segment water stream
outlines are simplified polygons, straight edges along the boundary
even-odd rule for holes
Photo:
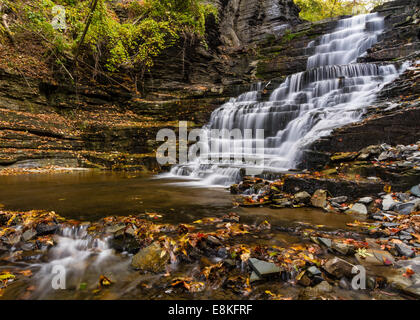
[[[209,159],[207,153],[186,164],[175,166],[170,173],[174,176],[186,176],[200,181],[204,185],[227,185],[239,180],[241,167],[259,166],[270,171],[285,171],[296,167],[300,162],[303,150],[320,137],[327,135],[335,128],[360,120],[366,107],[374,102],[377,92],[386,84],[397,78],[402,70],[398,70],[394,65],[382,65],[363,63],[356,63],[358,57],[363,56],[370,47],[376,43],[384,28],[384,18],[375,13],[356,16],[340,20],[334,32],[325,35],[310,43],[307,49],[312,55],[308,58],[306,71],[290,75],[271,95],[269,101],[259,101],[261,87],[253,87],[251,91],[231,100],[214,111],[209,122],[203,129],[209,131],[213,129],[242,130],[264,130],[264,140],[258,139],[255,134],[252,139],[235,140],[224,137],[210,137],[209,148],[214,145],[220,146],[217,150],[211,149],[212,153],[217,152],[221,154],[220,159]],[[249,158],[253,161],[243,161]]]

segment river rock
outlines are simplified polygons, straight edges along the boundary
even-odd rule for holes
[[[57,232],[59,228],[58,224],[52,223],[41,223],[36,226],[36,228],[37,236],[41,236],[51,234],[53,234]]]
[[[365,265],[382,266],[387,265],[391,265],[395,263],[395,261],[392,255],[387,251],[380,250],[374,249],[367,249],[366,253],[367,253],[366,257],[362,257],[362,256],[356,253],[355,257],[360,264]]]
[[[337,257],[334,258],[329,260],[323,265],[323,269],[329,273],[337,278],[346,277],[352,277],[352,270],[354,266],[350,263],[344,260]]]
[[[318,237],[317,240],[321,244],[327,247],[327,248],[331,248],[332,244],[332,243],[331,239],[327,238]]]
[[[333,241],[331,246],[334,250],[343,255],[347,255],[355,253],[354,252],[354,247],[352,244],[342,243],[344,242]]]
[[[350,290],[351,288],[351,283],[344,277],[342,277],[339,282],[339,287],[342,289],[346,290]]]
[[[22,235],[22,240],[26,242],[27,241],[32,240],[37,234],[37,232],[33,229],[29,229],[25,231]]]
[[[411,213],[415,205],[416,204],[412,202],[408,202],[406,203],[402,203],[395,205],[394,209],[393,210],[403,215],[407,215]]]
[[[361,203],[366,205],[370,204],[373,200],[373,198],[371,197],[365,197],[360,199],[359,199],[358,203]]]
[[[266,262],[258,259],[252,258],[251,257],[248,261],[250,266],[255,272],[259,277],[267,277],[273,275],[278,274],[282,272],[281,268],[275,264],[270,262]]]
[[[387,281],[392,287],[402,291],[411,296],[418,298],[420,298],[420,257],[407,260],[400,260],[396,265],[400,268],[394,272],[386,275]],[[407,267],[414,271],[414,274],[410,277],[403,276],[407,272]]]
[[[365,205],[361,203],[355,203],[350,209],[345,212],[351,214],[355,214],[366,215],[368,213],[367,209]]]
[[[409,246],[403,243],[396,243],[395,246],[396,249],[400,255],[405,256],[409,258],[411,258],[415,256],[415,251]]]
[[[322,274],[320,270],[315,266],[312,266],[308,268],[307,271],[312,277],[315,276],[321,275]]]
[[[342,196],[338,197],[332,198],[331,197],[330,202],[333,202],[339,204],[345,203],[348,199],[348,197],[346,196]]]
[[[250,276],[250,283],[254,283],[253,282],[264,280],[254,271],[253,271]]]
[[[323,281],[314,287],[308,287],[302,290],[299,296],[300,299],[307,300],[320,299],[320,297],[331,292],[332,292],[333,288],[327,281]]]
[[[161,248],[158,242],[153,242],[151,245],[139,251],[132,259],[132,264],[131,262],[132,267],[136,269],[157,273],[163,272],[169,260],[169,256],[167,252]]]
[[[4,242],[8,244],[11,246],[14,246],[20,242],[21,235],[17,232],[16,232],[6,238],[8,240]]]
[[[130,235],[131,234],[123,234],[116,236],[112,237],[110,241],[109,240],[110,247],[120,252],[127,252],[131,254],[135,254],[136,253],[140,250],[141,246],[140,244],[135,237]]]
[[[311,202],[312,206],[319,208],[325,208],[327,204],[327,191],[319,189],[320,190],[315,191],[311,199]]]
[[[383,199],[382,203],[382,207],[384,211],[389,211],[393,209],[397,203],[397,202],[394,201],[391,195],[386,195]]]
[[[300,192],[294,195],[294,198],[297,203],[305,203],[305,204],[309,203],[311,199],[311,195],[308,192],[304,191],[302,192]]]
[[[120,231],[126,228],[125,224],[118,224],[116,225],[110,226],[106,228],[106,233],[113,233],[113,234],[118,232],[119,231]]]
[[[418,185],[417,185],[411,188],[410,192],[414,195],[418,197],[420,197],[420,184]]]

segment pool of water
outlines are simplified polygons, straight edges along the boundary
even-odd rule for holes
[[[106,216],[115,215],[135,215],[147,212],[157,212],[163,215],[163,221],[169,223],[189,223],[203,217],[221,216],[231,211],[239,214],[244,222],[250,223],[259,222],[268,219],[270,223],[283,225],[299,223],[309,223],[315,225],[324,225],[331,228],[344,228],[347,222],[354,221],[354,216],[326,213],[320,210],[306,208],[277,210],[266,208],[242,208],[233,206],[234,198],[225,188],[188,187],[173,179],[158,178],[154,176],[137,173],[120,173],[89,171],[52,174],[38,174],[11,176],[0,176],[0,203],[8,210],[18,210],[23,211],[36,209],[54,211],[64,217],[69,218],[90,221],[94,221]]]

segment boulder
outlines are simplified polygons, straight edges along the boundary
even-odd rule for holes
[[[327,204],[327,191],[319,189],[320,190],[315,191],[311,199],[311,202],[312,206],[319,208],[325,208]]]
[[[165,250],[161,248],[160,244],[157,241],[147,247],[141,250],[134,256],[133,256],[131,264],[133,268],[140,270],[152,272],[157,273],[163,272],[169,260],[169,254]]]

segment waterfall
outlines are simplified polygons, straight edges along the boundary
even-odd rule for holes
[[[356,63],[358,57],[363,56],[377,41],[384,28],[384,19],[376,13],[356,16],[340,20],[335,30],[310,43],[306,49],[312,54],[308,59],[306,71],[291,75],[271,94],[269,101],[260,101],[261,85],[256,87],[223,105],[212,113],[210,121],[203,129],[208,131],[214,129],[225,129],[229,130],[240,129],[264,130],[263,150],[255,137],[250,141],[244,139],[235,141],[216,137],[209,140],[209,144],[241,146],[240,151],[244,154],[254,154],[258,165],[269,171],[283,171],[297,167],[301,158],[303,149],[319,138],[329,134],[333,129],[360,120],[366,107],[375,100],[376,94],[385,85],[399,76],[399,72],[394,65],[383,65]],[[222,159],[207,161],[207,154],[186,164],[174,166],[171,171],[171,175],[195,178],[199,184],[212,185],[228,185],[240,179],[240,170],[256,164],[243,161],[232,160],[235,152],[226,154],[222,153]]]

